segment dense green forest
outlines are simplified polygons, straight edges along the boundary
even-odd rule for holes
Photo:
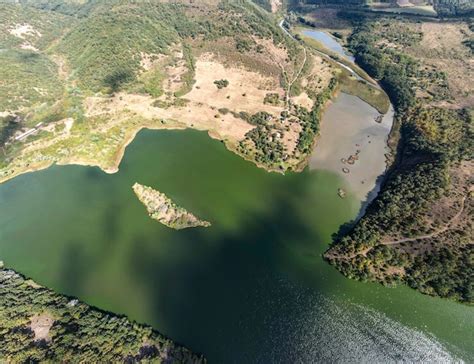
[[[265,10],[270,11],[271,11],[271,5],[269,0],[253,0],[253,2],[265,9]]]
[[[474,15],[474,1],[470,0],[433,0],[433,4],[435,9],[440,16],[470,16]]]
[[[1,0],[0,2],[14,4],[19,4],[29,7],[33,7],[37,9],[57,12],[62,14],[74,16],[79,18],[85,16],[96,6],[100,3],[100,0]]]
[[[0,361],[14,362],[129,362],[148,361],[170,363],[204,363],[205,359],[174,343],[149,327],[132,322],[125,318],[93,308],[73,298],[57,294],[36,284],[13,271],[0,267]]]
[[[418,91],[425,91],[435,86],[445,90],[449,87],[438,73],[425,73],[419,61],[403,52],[404,48],[417,45],[421,38],[419,34],[403,32],[403,22],[389,18],[385,19],[363,18],[346,10],[339,15],[353,21],[355,28],[348,41],[358,63],[364,67],[370,75],[379,80],[391,98],[397,112],[397,124],[401,125],[397,161],[391,169],[379,195],[369,206],[365,215],[360,219],[346,236],[337,239],[324,256],[348,277],[363,280],[376,280],[388,284],[404,282],[424,293],[470,302],[474,300],[472,281],[473,270],[472,259],[473,253],[471,220],[463,223],[463,217],[472,213],[472,198],[469,192],[469,181],[457,181],[461,163],[474,159],[472,114],[466,109],[454,110],[428,105],[416,96]],[[451,198],[454,202],[465,196],[464,211],[459,218],[461,222],[448,231],[426,240],[417,240],[418,247],[412,248],[408,243],[389,245],[383,243],[390,236],[418,237],[434,231],[427,226],[426,219],[440,200]],[[441,100],[447,93],[434,93],[431,102]],[[382,47],[383,42],[391,42],[396,47]]]

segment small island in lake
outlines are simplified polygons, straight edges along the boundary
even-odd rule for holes
[[[146,207],[149,215],[152,219],[156,220],[168,227],[178,230],[193,227],[207,227],[211,226],[211,223],[199,219],[191,213],[184,209],[178,206],[164,194],[150,187],[135,183],[133,189],[138,198]]]

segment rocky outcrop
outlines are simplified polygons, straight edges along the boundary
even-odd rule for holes
[[[144,204],[147,209],[149,216],[153,219],[158,221],[164,225],[177,230],[193,227],[207,227],[211,225],[209,222],[201,220],[191,213],[173,203],[174,202],[164,194],[150,187],[135,183],[133,189],[139,200]]]

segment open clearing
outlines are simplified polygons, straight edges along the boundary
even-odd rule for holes
[[[19,38],[24,39],[28,36],[35,36],[40,37],[42,36],[40,32],[36,30],[29,24],[16,24],[14,27],[9,30],[10,34],[11,34]]]
[[[409,53],[421,60],[426,66],[438,69],[446,74],[451,94],[454,101],[450,104],[443,103],[443,106],[457,108],[469,107],[474,104],[474,84],[472,81],[474,78],[474,59],[468,47],[462,43],[473,37],[473,33],[465,23],[423,22],[420,29],[423,33],[422,43],[409,49]]]
[[[51,328],[54,323],[53,317],[47,313],[36,315],[31,318],[30,328],[34,334],[34,340],[37,341],[45,340],[46,341],[51,341],[51,338],[49,334]]]
[[[269,77],[262,76],[258,73],[235,67],[226,67],[222,64],[212,59],[211,55],[205,53],[196,63],[196,82],[191,92],[184,97],[193,102],[207,104],[216,108],[227,108],[234,111],[245,111],[252,114],[261,111],[265,111],[269,113],[278,113],[283,111],[283,106],[264,105],[263,101],[267,93],[277,93],[283,97],[284,91],[279,85],[275,85],[275,80]],[[218,89],[213,81],[224,79],[229,80],[229,85],[223,89]]]

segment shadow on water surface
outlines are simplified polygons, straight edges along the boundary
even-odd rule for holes
[[[87,258],[82,245],[79,241],[71,240],[70,242],[66,242],[66,249],[62,252],[61,265],[59,272],[59,279],[62,281],[61,286],[68,287],[68,292],[72,292],[76,295],[80,296],[82,294],[84,285],[86,281],[84,278],[87,273],[84,268],[87,264]]]
[[[113,247],[114,242],[118,237],[119,232],[120,234],[120,221],[119,216],[120,204],[115,201],[108,205],[105,209],[103,219],[103,223],[101,224],[103,231],[103,239],[102,237],[103,245],[103,249],[108,249]]]
[[[257,296],[265,293],[260,286],[262,279],[272,282],[268,277],[275,275],[280,263],[289,257],[282,255],[290,254],[290,250],[285,246],[307,240],[307,237],[313,235],[306,224],[293,212],[293,202],[289,202],[285,197],[276,193],[271,207],[264,216],[249,211],[238,232],[221,231],[216,235],[207,234],[204,228],[177,232],[177,234],[187,235],[185,241],[170,234],[171,241],[166,241],[166,244],[180,250],[179,260],[169,259],[169,254],[163,257],[153,246],[153,241],[139,235],[135,238],[134,249],[129,253],[130,265],[137,275],[137,279],[156,282],[150,296],[151,306],[156,308],[154,319],[165,333],[182,342],[194,343],[196,349],[207,352],[218,352],[221,360],[226,356],[237,361],[249,355],[254,356],[258,351],[258,343],[262,344],[263,338],[271,335],[266,324],[258,317],[249,317],[255,310],[254,301],[258,300],[259,304],[266,305],[266,298]],[[308,198],[304,193],[305,179],[298,179],[296,190],[303,192],[297,200]],[[237,341],[247,352],[238,354],[232,350]],[[216,337],[212,345],[214,349],[209,348],[209,336]],[[251,327],[249,319],[259,323]],[[200,250],[200,254],[193,254],[195,250]],[[220,230],[219,226],[208,228]],[[249,347],[256,352],[251,353]]]
[[[320,255],[341,223],[357,214],[349,196],[343,200],[337,196],[338,179],[321,171],[283,176],[267,174],[225,150],[223,146],[202,133],[185,131],[165,132],[141,132],[139,142],[131,144],[118,175],[107,175],[95,168],[79,167],[56,167],[38,174],[20,176],[18,188],[8,192],[9,185],[0,186],[0,195],[12,193],[9,213],[0,211],[0,254],[9,266],[21,268],[39,282],[105,309],[129,315],[132,319],[149,324],[170,337],[208,356],[211,362],[314,362],[317,358],[331,360],[335,354],[347,352],[343,346],[352,339],[344,332],[356,330],[353,336],[362,335],[365,339],[356,343],[368,353],[373,346],[367,334],[356,328],[367,323],[340,319],[349,310],[333,308],[332,297],[337,296],[338,302],[357,301],[396,316],[403,311],[406,321],[418,327],[429,325],[442,338],[447,326],[453,331],[458,326],[453,318],[465,317],[465,311],[449,304],[434,304],[413,292],[388,291],[382,287],[360,284],[346,279],[323,261]],[[148,218],[144,207],[134,196],[131,186],[137,180],[164,192],[190,211],[212,222],[212,227],[173,231]],[[456,343],[466,336],[467,329],[461,328],[449,339]],[[412,306],[423,306],[423,312],[409,314]],[[12,212],[23,219],[9,219]],[[345,341],[338,339],[346,334]]]

